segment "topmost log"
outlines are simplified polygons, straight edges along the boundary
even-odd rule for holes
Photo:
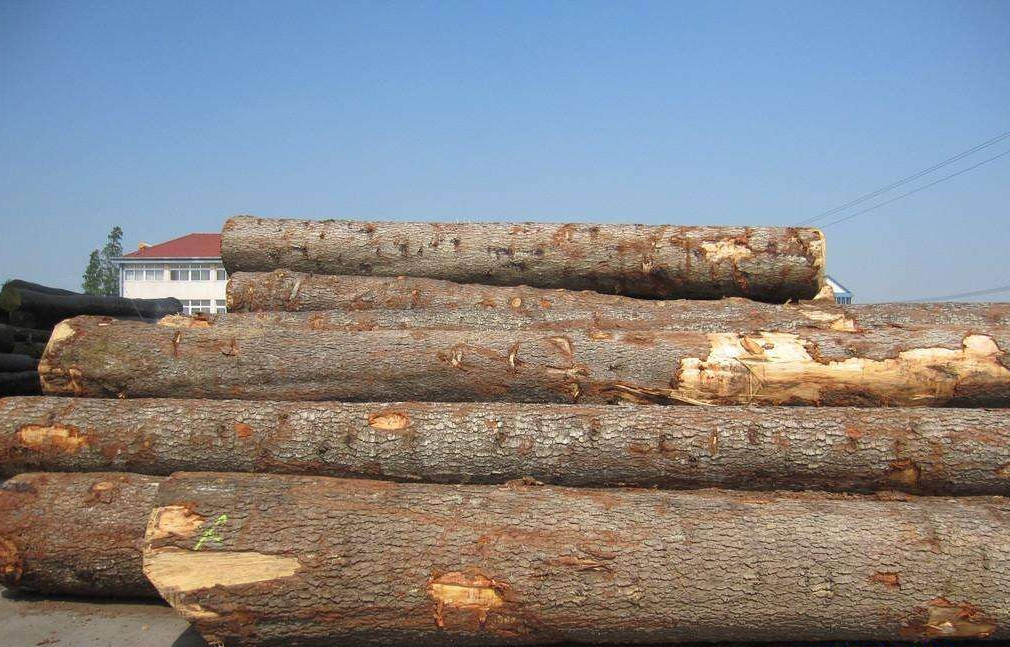
[[[459,282],[589,290],[639,297],[708,299],[735,296],[771,302],[813,298],[822,287],[825,256],[824,234],[814,228],[649,226],[621,224],[487,223],[447,223],[284,220],[239,216],[227,220],[222,231],[222,255],[225,268],[230,272],[285,269],[324,274],[427,277]]]

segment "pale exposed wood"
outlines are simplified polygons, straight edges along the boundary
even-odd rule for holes
[[[222,259],[229,272],[285,269],[326,274],[429,277],[468,283],[586,289],[632,296],[667,298],[713,298],[737,296],[779,303],[816,296],[822,284],[825,252],[823,234],[814,228],[708,227],[526,223],[444,223],[277,220],[240,216],[227,220],[222,231]]]
[[[179,473],[164,482],[149,524],[144,569],[161,594],[210,641],[233,646],[282,645],[466,645],[567,642],[618,643],[739,640],[887,640],[944,637],[1006,637],[1010,620],[1010,506],[1004,498],[921,499],[846,495],[569,489],[546,486],[449,486],[285,476]],[[178,530],[176,508],[196,521]],[[173,511],[167,529],[163,511]]]
[[[555,334],[533,331],[463,330],[404,330],[344,331],[291,329],[280,325],[251,328],[216,326],[185,328],[81,316],[57,325],[38,369],[46,394],[106,397],[178,397],[271,400],[407,400],[613,403],[618,402],[891,406],[1005,406],[1010,404],[1010,369],[1006,367],[1010,337],[1004,329],[960,328],[956,326],[851,330],[809,329],[798,332],[738,331],[731,328],[725,332],[572,330]]]

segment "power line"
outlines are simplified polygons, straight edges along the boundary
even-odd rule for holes
[[[1010,130],[999,135],[923,170],[861,196],[851,201],[800,222],[798,225],[805,225],[845,210],[871,199],[950,164],[976,152],[1010,137]]]
[[[821,227],[823,229],[851,219],[868,212],[924,190],[943,182],[968,172],[988,163],[1010,154],[1010,150],[1008,150],[968,167],[910,191],[883,202],[854,213],[832,221]]]
[[[1010,291],[1010,285],[1005,285],[981,290],[930,297],[901,301],[907,303],[918,302],[939,301],[993,294]]]

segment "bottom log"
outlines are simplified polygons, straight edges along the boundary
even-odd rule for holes
[[[157,597],[157,593],[143,575],[141,553],[145,523],[152,507],[160,478],[124,473],[32,473],[13,477],[0,485],[0,581],[8,588],[51,594],[83,595],[105,597]]]
[[[1010,635],[1010,507],[1006,498],[894,498],[847,495],[576,489],[554,487],[422,485],[298,476],[178,473],[163,482],[147,530],[143,570],[162,595],[214,645],[462,645],[566,642],[619,643],[672,641],[922,639],[937,637],[1004,637]]]

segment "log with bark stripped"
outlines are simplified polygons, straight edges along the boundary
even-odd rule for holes
[[[1010,503],[1004,498],[883,498],[851,495],[574,489],[552,487],[407,484],[315,477],[179,472],[163,482],[147,530],[143,570],[161,594],[212,643],[233,646],[286,645],[469,645],[567,642],[616,643],[743,640],[870,640],[1010,636]]]
[[[5,475],[25,471],[116,470],[165,475],[175,471],[271,472],[450,483],[499,483],[526,477],[543,482],[576,486],[632,485],[674,488],[713,486],[752,489],[821,489],[839,491],[871,491],[888,489],[937,494],[1010,494],[1010,411],[959,409],[902,409],[693,407],[689,408],[491,403],[314,403],[144,399],[77,399],[43,397],[0,400],[0,469]]]
[[[399,400],[611,403],[615,402],[859,406],[1010,406],[1010,370],[1005,349],[1010,348],[1010,335],[1003,331],[965,330],[951,327],[846,331],[816,329],[800,332],[578,331],[553,334],[529,331],[386,330],[361,332],[292,330],[281,327],[236,330],[211,326],[188,328],[80,316],[57,325],[38,368],[45,394],[105,397],[176,397],[271,400]]]
[[[724,326],[793,330],[814,325],[842,330],[888,326],[907,327],[950,325],[981,328],[1010,327],[1010,303],[901,303],[839,306],[833,302],[811,301],[797,304],[771,305],[731,297],[718,301],[646,300],[587,291],[533,288],[528,286],[494,286],[410,277],[333,276],[278,270],[270,273],[241,272],[230,275],[227,290],[229,312],[319,311],[336,310],[356,316],[342,321],[363,325],[373,322],[375,327],[395,327],[392,322],[410,322],[413,315],[418,321],[437,322],[444,327],[554,328],[595,327],[606,329],[650,329],[668,328],[712,330]],[[394,311],[405,311],[397,320]],[[333,312],[322,317],[337,317]]]
[[[157,593],[143,575],[141,553],[145,523],[154,504],[154,498],[160,478],[135,474],[110,473],[36,473],[16,476],[0,485],[0,583],[9,588],[52,594],[83,595],[105,597],[157,597]],[[73,438],[64,441],[72,446]]]
[[[222,233],[222,259],[229,272],[286,269],[327,274],[429,277],[468,283],[586,289],[633,296],[667,298],[715,298],[735,295],[774,303],[814,297],[822,287],[825,250],[822,232],[808,228],[647,226],[633,225],[378,222],[279,220],[240,216],[227,220]]]

